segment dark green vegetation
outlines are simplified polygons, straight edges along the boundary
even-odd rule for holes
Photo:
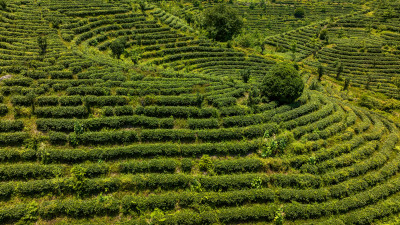
[[[243,26],[243,19],[238,15],[238,11],[226,4],[223,3],[207,9],[204,13],[204,18],[203,25],[207,31],[209,37],[215,40],[220,41],[226,41],[231,40],[233,36],[239,34]]]
[[[274,100],[280,103],[291,103],[293,102],[302,95],[304,89],[304,85],[303,81],[298,72],[292,65],[288,64],[281,64],[276,65],[271,68],[269,73],[263,79],[261,88],[264,95],[268,97],[270,100]]]
[[[376,224],[396,221],[400,212],[400,187],[399,122],[399,48],[400,38],[399,1],[365,1],[357,0],[301,1],[285,0],[244,2],[228,1],[222,6],[220,1],[139,1],[117,0],[63,1],[0,0],[0,224],[283,224]],[[218,34],[220,26],[204,27],[205,16],[223,6],[228,14],[236,11],[235,15],[212,14],[212,21],[222,18],[227,27]]]

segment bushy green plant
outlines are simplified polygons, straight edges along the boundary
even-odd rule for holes
[[[256,177],[258,178],[254,178],[251,184],[252,188],[258,189],[262,188],[262,181],[261,177]]]
[[[238,35],[234,40],[234,41],[237,47],[238,46],[245,48],[249,48],[254,46],[255,44],[255,40],[252,34],[250,33],[245,33]]]
[[[344,83],[343,90],[344,91],[348,90],[348,89],[350,85],[350,80],[351,82],[350,78],[346,78]]]
[[[328,33],[327,29],[324,29],[320,31],[319,35],[319,39],[322,40],[326,40],[328,36]]]
[[[44,55],[46,52],[48,43],[47,42],[47,37],[43,35],[39,35],[37,39],[37,41],[40,51],[39,53],[42,55]]]
[[[311,165],[315,165],[316,164],[316,160],[315,156],[310,156],[309,159],[309,164]]]
[[[5,10],[7,8],[7,4],[6,0],[0,0],[0,5],[1,9]]]
[[[302,95],[304,88],[304,84],[298,72],[292,65],[284,63],[280,63],[272,67],[269,72],[265,75],[261,87],[263,95],[267,97],[272,100],[275,100],[281,103],[290,103],[292,102]]]
[[[317,80],[313,79],[311,82],[310,86],[309,87],[310,90],[320,90],[321,87],[319,82]]]
[[[118,60],[120,57],[124,52],[125,51],[126,39],[122,38],[119,38],[110,43],[110,48],[113,54]]]
[[[262,148],[261,155],[263,157],[270,157],[274,155],[282,154],[286,148],[290,143],[294,141],[294,138],[292,133],[288,131],[286,131],[279,135],[273,134],[270,137],[269,132],[265,132],[264,137],[265,146]]]
[[[200,160],[198,166],[199,164],[199,169],[206,172],[210,175],[214,175],[215,173],[214,169],[214,165],[213,161],[212,161],[210,156],[206,154],[207,155],[203,155]]]
[[[248,99],[247,104],[247,105],[251,106],[255,106],[257,104],[261,102],[260,91],[257,87],[256,88],[255,86],[251,88]]]
[[[318,64],[318,70],[317,68],[318,72],[318,81],[321,81],[321,79],[325,72],[325,69],[323,65],[322,64]]]
[[[240,74],[242,78],[244,83],[248,83],[249,80],[251,75],[251,70],[249,69],[244,69],[240,71]]]
[[[296,8],[294,14],[295,17],[298,18],[304,18],[305,14],[305,12],[304,8]]]
[[[194,180],[191,180],[189,184],[190,188],[191,191],[194,192],[202,192],[203,190],[201,186],[201,183],[196,179],[192,179]]]
[[[166,219],[163,211],[157,208],[150,214],[150,225],[155,225],[160,223],[161,222],[165,221]]]
[[[244,23],[242,18],[238,14],[237,10],[224,3],[222,3],[207,9],[204,13],[204,18],[203,25],[207,31],[209,37],[215,40],[220,41],[226,41],[231,40],[233,36],[240,33]]]
[[[84,195],[84,186],[86,182],[87,178],[86,177],[86,168],[79,165],[75,165],[77,166],[73,166],[70,171],[73,181],[72,185],[72,189],[75,191],[79,198],[83,193]]]
[[[282,225],[284,224],[284,220],[285,214],[283,210],[283,209],[282,205],[275,213],[275,215],[274,219],[275,225]]]

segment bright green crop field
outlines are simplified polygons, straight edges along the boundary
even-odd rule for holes
[[[0,0],[0,224],[244,224],[400,224],[400,0],[179,0]],[[301,96],[285,103],[264,92],[265,77],[271,75],[270,69],[284,64],[293,69],[304,85]],[[220,41],[215,34],[223,25],[211,28],[206,22],[207,13],[221,6],[232,11],[241,23],[233,36]],[[223,32],[234,29],[232,25]]]

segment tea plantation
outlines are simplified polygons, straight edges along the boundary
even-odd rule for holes
[[[217,1],[183,0],[179,1],[91,0],[0,0],[0,224],[280,224],[400,224],[400,142],[400,1],[396,0],[251,0]],[[222,5],[238,15],[241,27],[231,40],[223,42],[214,37],[219,28],[211,28],[203,22],[206,14]],[[276,87],[264,87],[271,70],[282,76],[282,92],[266,93]],[[285,91],[300,93],[301,97],[283,101],[273,97]],[[283,78],[290,72],[296,73],[287,82]],[[288,70],[278,72],[279,64]]]

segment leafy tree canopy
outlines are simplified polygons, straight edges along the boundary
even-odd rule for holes
[[[122,54],[123,54],[125,50],[126,40],[126,39],[121,38],[113,41],[110,45],[110,49],[112,50],[112,54],[119,59],[121,55]]]
[[[292,65],[285,63],[281,63],[272,67],[269,72],[265,76],[263,80],[261,90],[262,88],[263,95],[267,96],[270,100],[275,100],[281,103],[290,103],[292,102],[302,95],[304,88],[304,84],[298,72]]]
[[[239,34],[243,26],[243,20],[238,14],[237,10],[224,3],[222,3],[208,9],[204,11],[204,18],[203,25],[206,29],[208,33],[209,38],[219,41],[226,41],[231,40],[233,36]]]
[[[295,17],[298,18],[304,18],[305,14],[305,12],[303,8],[296,8],[294,14]]]

